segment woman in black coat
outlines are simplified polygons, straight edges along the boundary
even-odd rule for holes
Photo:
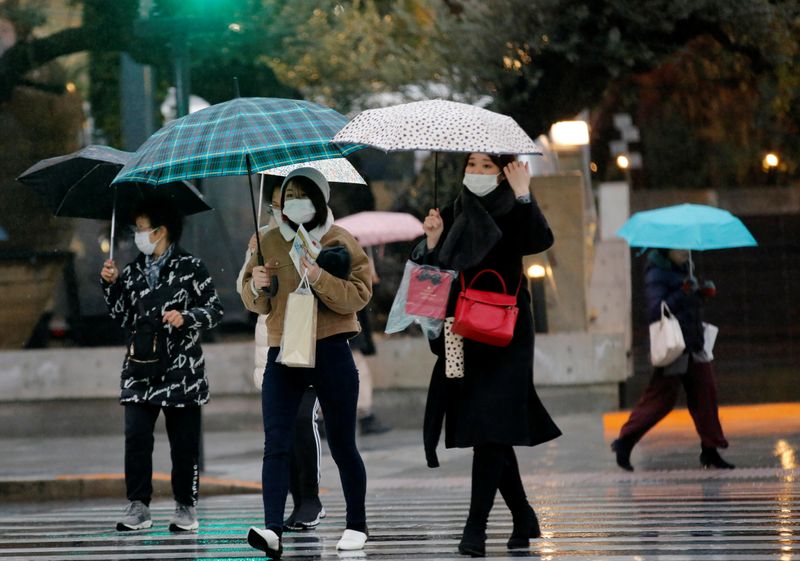
[[[553,234],[529,190],[530,177],[527,166],[515,161],[515,157],[471,153],[465,165],[464,188],[453,204],[439,211],[432,208],[424,223],[426,238],[415,250],[412,260],[458,271],[468,285],[481,270],[496,270],[503,279],[509,293],[517,293],[518,317],[510,344],[504,348],[463,339],[463,361],[452,360],[448,366],[444,341],[456,340],[447,325],[442,335],[430,343],[438,359],[433,370],[426,408],[424,434],[427,462],[430,467],[438,467],[435,449],[445,420],[445,447],[472,447],[474,451],[470,508],[459,549],[463,555],[485,556],[486,525],[496,492],[500,491],[513,516],[514,526],[508,548],[528,547],[529,538],[540,536],[538,520],[526,497],[513,447],[517,445],[533,446],[553,439],[561,434],[538,398],[533,385],[534,330],[530,296],[523,275],[522,256],[545,251],[553,244]],[[493,275],[482,275],[473,288],[500,292],[499,280]],[[455,282],[448,303],[447,317],[453,317],[461,282]]]
[[[629,458],[635,444],[654,426],[674,408],[680,387],[684,387],[687,397],[687,405],[701,440],[700,464],[706,468],[733,469],[733,465],[721,458],[717,449],[729,447],[718,416],[717,388],[712,363],[704,352],[703,308],[706,301],[716,295],[716,288],[710,280],[701,287],[690,269],[690,253],[685,250],[652,249],[648,254],[645,269],[645,299],[649,324],[660,320],[662,302],[666,303],[671,313],[678,319],[686,347],[684,354],[666,367],[655,368],[650,383],[620,432],[619,438],[612,443],[618,465],[629,472],[634,470]]]
[[[113,260],[106,260],[101,273],[103,293],[110,314],[128,332],[130,338],[122,368],[120,401],[125,407],[125,474],[127,498],[130,502],[116,527],[120,531],[148,529],[152,524],[149,508],[152,491],[152,472],[153,432],[158,415],[163,411],[170,443],[172,463],[172,485],[175,502],[175,513],[169,525],[170,531],[194,531],[199,525],[195,508],[199,485],[200,406],[209,400],[204,356],[200,344],[201,331],[213,328],[223,316],[222,306],[205,265],[177,245],[182,231],[182,217],[168,201],[148,200],[139,205],[134,215],[136,226],[135,242],[141,254],[120,272]],[[149,354],[157,358],[151,362]]]

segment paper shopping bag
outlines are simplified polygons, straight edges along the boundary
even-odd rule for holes
[[[304,275],[297,289],[288,295],[284,325],[283,334],[278,362],[290,367],[300,367],[313,368],[315,364],[317,309],[317,301],[310,288],[306,275]]]

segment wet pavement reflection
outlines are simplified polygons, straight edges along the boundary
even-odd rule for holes
[[[505,543],[511,530],[511,519],[498,500],[488,528],[487,557],[498,559],[582,560],[591,559],[614,560],[772,560],[789,561],[800,558],[800,501],[795,470],[753,469],[736,472],[690,471],[641,473],[621,479],[614,473],[584,474],[581,479],[552,475],[526,478],[526,488],[542,523],[543,537],[532,541],[529,551],[507,551]],[[263,559],[243,541],[248,527],[261,521],[261,502],[258,496],[210,497],[200,503],[201,529],[197,534],[172,535],[166,528],[172,504],[162,501],[153,504],[154,525],[151,530],[121,534],[113,531],[113,521],[119,510],[117,504],[88,502],[0,517],[0,559],[52,560],[61,559],[111,560],[172,559]],[[334,550],[344,524],[344,505],[336,492],[323,496],[328,516],[316,531],[286,534],[284,558],[302,560],[353,559],[464,559],[455,552],[467,510],[469,488],[461,477],[379,480],[367,499],[371,536],[365,551],[343,554]]]

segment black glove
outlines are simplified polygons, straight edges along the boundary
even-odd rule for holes
[[[328,248],[324,248],[319,254],[316,260],[316,264],[322,269],[334,276],[343,279],[347,279],[351,270],[351,257],[344,246],[336,246]]]

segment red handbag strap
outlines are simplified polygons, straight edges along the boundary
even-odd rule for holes
[[[485,273],[491,273],[495,275],[500,281],[504,294],[507,294],[507,288],[504,280],[500,274],[496,270],[488,269],[484,269],[474,276],[469,285],[470,290],[477,279],[479,277]],[[462,291],[466,290],[465,281],[465,276],[463,272],[460,275],[460,279]],[[519,291],[521,287],[522,279],[522,275],[521,273],[518,285],[515,296],[518,296]]]

